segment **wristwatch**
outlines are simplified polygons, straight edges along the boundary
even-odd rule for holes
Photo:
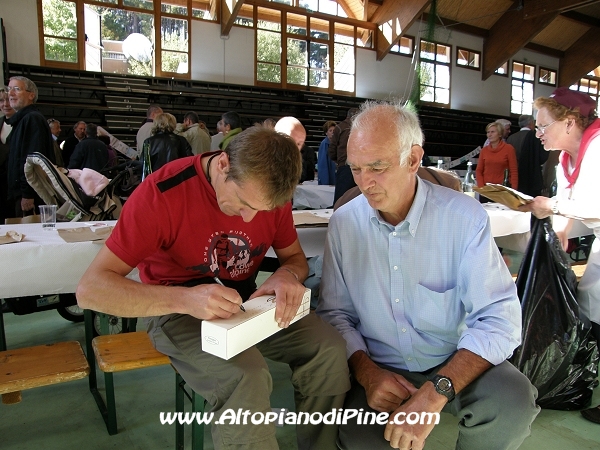
[[[445,396],[450,403],[455,397],[455,392],[453,384],[450,378],[443,376],[439,375],[435,375],[430,381],[432,382],[434,386],[436,391],[440,394]]]
[[[552,204],[551,206],[551,210],[553,214],[559,214],[558,203],[558,199],[555,199]]]

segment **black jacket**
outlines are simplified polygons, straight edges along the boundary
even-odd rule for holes
[[[108,168],[109,154],[106,145],[96,138],[85,138],[77,144],[70,158],[68,169],[81,169],[88,168],[100,172],[104,169]]]
[[[55,158],[53,146],[53,141],[49,126],[43,115],[37,111],[34,105],[30,105],[17,112],[5,121],[13,127],[9,138],[10,148],[8,163],[8,198],[35,198],[35,191],[27,182],[24,172],[24,166],[28,155],[37,152],[42,154],[55,163]]]
[[[176,135],[173,133],[164,133],[160,132],[144,141],[144,147],[147,142],[150,146],[150,152],[151,170],[154,172],[167,163],[180,158],[193,155],[191,147],[186,139],[182,136]],[[142,158],[144,157],[142,152]]]
[[[73,134],[66,139],[63,144],[62,150],[62,154],[65,167],[69,167],[70,160],[75,148],[81,141]]]
[[[301,183],[305,181],[310,181],[314,180],[315,176],[315,162],[316,164],[315,152],[313,148],[304,144],[301,150],[302,160],[302,170],[300,182]]]

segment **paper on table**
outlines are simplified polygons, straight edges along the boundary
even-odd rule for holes
[[[93,230],[89,227],[83,227],[62,229],[58,229],[58,232],[62,239],[69,243],[105,240],[109,237],[114,227],[108,226]]]
[[[514,210],[518,210],[519,205],[520,206],[528,203],[534,198],[528,195],[511,188],[502,185],[489,183],[483,187],[474,187],[474,190],[480,194],[498,203],[500,203]]]
[[[0,245],[3,244],[21,242],[25,237],[26,236],[13,230],[6,232],[5,236],[0,236]]]
[[[299,213],[293,214],[294,224],[297,227],[310,227],[308,226],[317,227],[327,227],[329,220],[328,218],[320,217],[315,215],[308,212]]]

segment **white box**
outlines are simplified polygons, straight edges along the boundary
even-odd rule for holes
[[[227,360],[281,330],[275,319],[275,295],[265,295],[243,302],[245,312],[241,311],[228,319],[222,319],[206,320],[202,322],[201,330],[202,350],[206,352]],[[296,315],[289,324],[292,324],[310,313],[310,307],[311,289],[306,289]]]

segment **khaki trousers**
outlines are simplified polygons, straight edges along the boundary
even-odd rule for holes
[[[266,340],[228,360],[224,360],[201,350],[201,320],[186,315],[176,314],[148,319],[148,333],[156,349],[170,357],[172,363],[187,383],[211,405],[210,409],[215,415],[211,429],[215,449],[252,449],[269,450],[278,448],[275,436],[275,424],[255,425],[248,421],[248,425],[213,424],[227,409],[266,413],[271,411],[270,396],[272,389],[272,381],[265,358],[288,364],[292,371],[291,379],[295,393],[296,412],[320,412],[324,414],[343,405],[345,394],[350,388],[345,341],[334,328],[312,313],[285,329],[280,331]],[[299,449],[335,450],[338,427],[334,425],[308,425],[297,425],[296,430]]]

